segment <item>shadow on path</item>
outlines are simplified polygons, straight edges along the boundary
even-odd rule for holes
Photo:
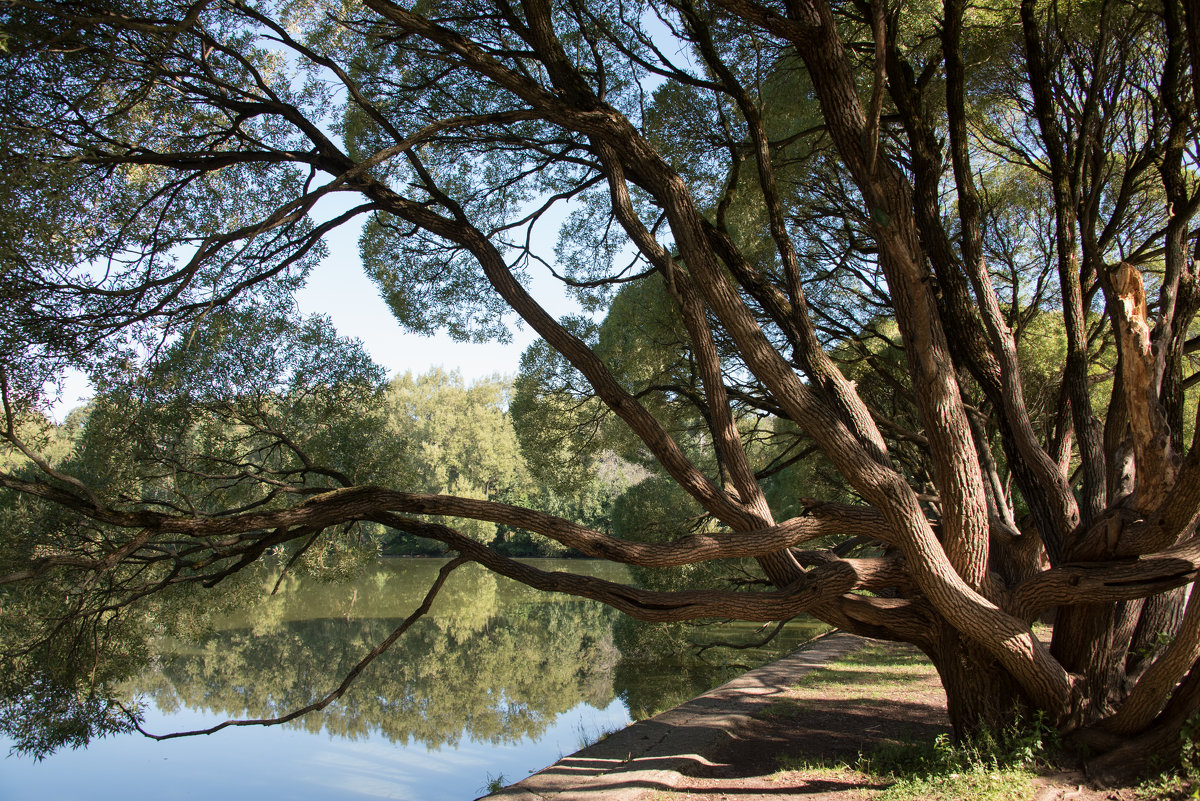
[[[573,754],[511,786],[485,798],[492,801],[629,801],[655,790],[669,792],[672,799],[686,798],[689,782],[707,775],[729,777],[730,765],[711,762],[708,757],[729,746],[759,718],[771,715],[772,708],[787,703],[787,693],[806,673],[861,647],[867,641],[849,634],[834,633],[818,639],[790,655],[741,676],[705,694],[650,719],[633,724],[595,744]],[[820,787],[838,782],[810,782],[810,786],[719,790],[731,799],[818,798],[828,792],[843,792],[851,786]]]

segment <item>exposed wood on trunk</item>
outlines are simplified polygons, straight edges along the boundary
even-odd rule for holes
[[[1174,485],[1179,461],[1173,450],[1170,432],[1158,401],[1159,391],[1155,354],[1150,342],[1150,327],[1141,272],[1123,261],[1109,275],[1114,294],[1113,306],[1121,351],[1122,383],[1133,439],[1137,477],[1132,505],[1144,513],[1152,511],[1162,504],[1170,487]]]

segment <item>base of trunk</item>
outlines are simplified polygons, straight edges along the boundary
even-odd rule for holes
[[[994,658],[953,630],[947,630],[935,641],[936,645],[927,651],[940,677],[947,696],[948,712],[957,740],[985,733],[997,734],[1028,715],[1032,708],[1018,684]]]

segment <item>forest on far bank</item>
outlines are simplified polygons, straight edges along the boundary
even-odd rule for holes
[[[424,373],[405,372],[388,380],[371,364],[372,385],[356,380],[337,394],[354,414],[353,425],[331,433],[314,430],[306,441],[270,440],[272,430],[295,424],[304,398],[310,401],[331,388],[282,389],[244,393],[237,403],[210,410],[225,422],[206,421],[201,402],[188,414],[192,452],[224,438],[228,447],[246,448],[281,465],[314,447],[327,464],[315,467],[310,456],[291,467],[297,472],[336,472],[328,464],[348,465],[356,481],[375,480],[384,484],[401,483],[413,492],[464,497],[538,509],[618,537],[651,542],[705,530],[711,522],[676,491],[645,449],[583,400],[572,404],[563,386],[551,395],[557,403],[548,403],[544,375],[524,373],[514,378],[497,374],[468,381],[457,371],[435,367]],[[141,404],[133,387],[109,385],[58,423],[45,416],[26,417],[22,424],[24,437],[37,442],[50,465],[98,480],[107,469],[115,489],[114,449],[106,446],[118,421],[126,435],[136,430],[164,434],[172,408],[141,405],[153,397],[151,381],[143,381]],[[801,481],[822,481],[820,459],[797,443],[798,434],[765,417],[758,421],[761,459],[770,463],[772,495],[780,499],[795,495]],[[459,531],[507,556],[580,558],[581,552],[537,533],[512,525],[462,518],[454,522]],[[448,549],[443,543],[361,520],[353,525],[354,541],[383,556],[445,556]],[[682,407],[674,412],[680,434],[699,433],[702,422]],[[647,525],[650,513],[661,515],[674,506],[682,513],[669,528]],[[315,317],[290,332],[319,329],[333,336],[327,321]],[[137,456],[138,440],[127,441],[123,458],[149,460],[150,450]],[[1,468],[19,467],[27,461],[11,451],[0,456]],[[186,435],[178,430],[169,435],[170,448],[178,449]],[[211,355],[196,360],[196,369],[221,363]],[[526,367],[536,366],[539,349],[535,346],[526,357]],[[135,480],[139,490],[154,482],[150,473]],[[234,475],[223,489],[230,491],[240,482]],[[159,479],[166,482],[168,470],[159,468]],[[796,454],[814,458],[807,466]],[[153,449],[151,440],[142,438],[141,445]]]

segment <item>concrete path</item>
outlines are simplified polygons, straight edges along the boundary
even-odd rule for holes
[[[815,640],[790,655],[741,676],[690,701],[647,720],[637,722],[519,782],[485,798],[500,801],[627,801],[651,789],[669,790],[676,786],[682,768],[691,763],[712,764],[705,758],[726,743],[757,713],[775,702],[807,672],[860,647],[866,640],[838,631]]]

